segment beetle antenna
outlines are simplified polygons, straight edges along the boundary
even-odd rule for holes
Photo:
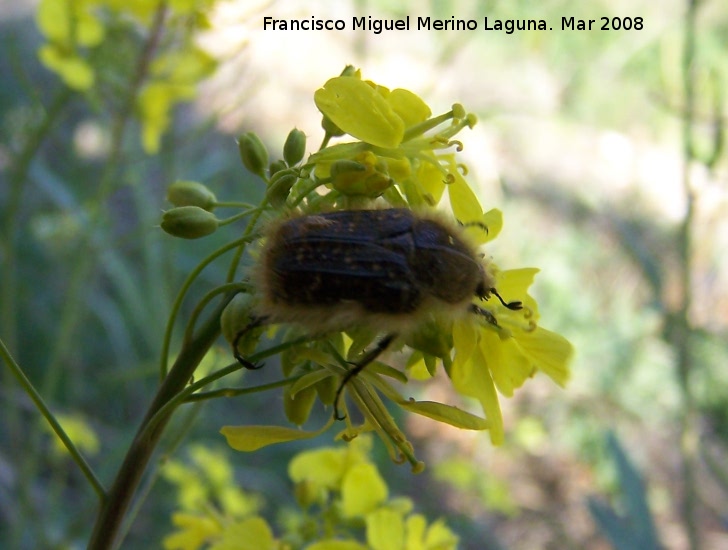
[[[381,339],[372,350],[371,350],[345,374],[336,392],[334,399],[334,418],[337,420],[344,420],[346,416],[340,416],[339,413],[338,403],[345,386],[365,368],[369,364],[373,362],[380,354],[384,352],[387,348],[398,335],[395,333],[390,333]]]
[[[500,295],[495,288],[490,288],[489,291],[498,298],[501,303],[507,308],[513,310],[519,310],[523,308],[523,305],[521,301],[517,301],[505,302],[503,298]]]
[[[263,367],[264,363],[258,364],[253,363],[242,356],[238,350],[238,345],[242,337],[251,330],[265,323],[266,317],[255,317],[241,330],[236,335],[232,342],[233,354],[236,360],[245,368],[251,370],[255,370]]]

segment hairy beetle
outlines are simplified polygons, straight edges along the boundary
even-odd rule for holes
[[[471,302],[474,296],[485,300],[494,294],[507,308],[520,309],[520,302],[504,302],[494,287],[494,279],[487,269],[487,263],[468,242],[461,227],[451,223],[435,213],[424,214],[403,208],[338,211],[294,217],[269,226],[253,280],[258,290],[254,323],[296,323],[312,334],[345,330],[354,326],[366,326],[386,335],[344,378],[337,393],[337,400],[345,384],[371,362],[400,334],[414,330],[427,314],[435,312],[453,317],[469,313],[480,314],[493,324],[497,324],[493,314]],[[238,354],[236,347],[242,333],[233,342],[236,358],[249,368],[253,366]]]

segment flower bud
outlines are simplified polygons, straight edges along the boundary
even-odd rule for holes
[[[198,182],[190,181],[176,181],[167,188],[167,200],[176,207],[189,206],[196,206],[208,211],[211,211],[214,207],[216,202],[216,198],[213,192],[209,190],[206,186]]]
[[[268,201],[273,207],[278,208],[282,207],[286,202],[292,187],[296,182],[298,178],[296,174],[289,170],[285,170],[277,173],[272,180],[266,193],[266,197]]]
[[[379,196],[394,182],[387,172],[387,163],[379,159],[370,151],[357,156],[357,160],[339,160],[332,163],[330,171],[332,187],[343,194],[349,196],[362,196],[374,198]]]
[[[189,239],[194,239],[206,236],[216,231],[220,222],[212,213],[197,206],[180,206],[164,212],[162,217],[161,228],[169,234],[178,237]]]
[[[280,159],[270,163],[269,172],[271,179],[276,174],[288,168],[288,166],[284,160]]]
[[[244,356],[252,353],[257,345],[257,342],[265,328],[261,326],[251,328],[253,305],[253,298],[250,294],[244,293],[238,293],[230,302],[222,312],[220,320],[222,334],[231,345],[240,333],[244,333],[238,343],[238,351]]]
[[[306,137],[304,133],[295,128],[289,133],[284,145],[283,154],[285,160],[290,167],[297,164],[302,160],[305,153],[306,143]]]
[[[238,137],[238,146],[242,162],[249,171],[263,178],[265,177],[265,169],[268,163],[268,154],[264,145],[255,133],[249,132]]]

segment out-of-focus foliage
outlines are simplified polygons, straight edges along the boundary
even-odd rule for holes
[[[659,550],[663,547],[658,538],[647,501],[647,495],[644,483],[614,434],[610,433],[607,438],[607,444],[617,469],[620,491],[623,503],[624,513],[620,513],[614,508],[594,498],[590,498],[588,502],[590,512],[601,529],[609,539],[614,549],[627,550]]]
[[[121,100],[133,101],[142,125],[142,143],[146,152],[151,154],[159,152],[161,138],[171,122],[171,112],[175,104],[193,99],[196,94],[196,85],[215,70],[216,61],[195,43],[196,35],[208,27],[207,15],[214,5],[216,0],[193,0],[169,3],[160,1],[122,2],[115,0],[41,0],[37,12],[37,24],[46,41],[38,51],[38,57],[45,66],[59,75],[65,84],[74,90],[88,93],[99,102],[108,101],[103,95],[123,71],[130,71],[137,81],[131,84],[139,87],[138,94]],[[119,46],[115,39],[118,35],[127,39],[137,34],[149,33],[150,40],[143,46],[149,55],[138,60],[138,64],[124,66],[125,59],[116,56]],[[161,30],[166,18],[172,30],[161,37]],[[158,46],[159,52],[151,51]]]

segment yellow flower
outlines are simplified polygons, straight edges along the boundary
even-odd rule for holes
[[[367,535],[367,542],[373,550],[453,550],[457,548],[459,538],[446,526],[443,520],[438,520],[428,526],[425,517],[419,514],[412,514],[406,517],[400,511],[389,508],[381,508],[366,517]]]
[[[211,517],[179,512],[173,514],[172,519],[173,524],[178,527],[178,530],[164,538],[163,543],[164,550],[197,550],[203,547],[207,543],[217,538],[223,530],[222,526]]]
[[[99,452],[99,440],[94,430],[83,416],[76,414],[58,414],[56,418],[67,435],[71,440],[79,451],[93,455]],[[67,456],[68,451],[65,445],[57,435],[53,432],[53,453],[59,456]],[[48,431],[52,431],[48,425]]]
[[[101,43],[105,35],[105,30],[101,22],[89,11],[90,3],[70,0],[42,0],[38,7],[36,19],[39,28],[48,40],[68,48],[75,44],[81,46],[92,47]]]
[[[455,354],[450,373],[455,388],[462,394],[478,399],[490,423],[490,436],[493,444],[502,444],[504,437],[502,419],[496,389],[503,395],[508,397],[540,369],[561,386],[565,385],[569,377],[568,367],[573,351],[571,344],[561,336],[538,326],[538,311],[536,302],[527,292],[538,269],[530,268],[500,272],[494,267],[496,287],[502,295],[519,298],[523,304],[522,310],[513,310],[496,302],[488,308],[497,324],[472,316],[456,321],[453,327],[453,339]]]
[[[328,146],[311,156],[308,165],[323,183],[329,183],[330,167],[335,161],[350,160],[364,164],[358,178],[350,177],[349,181],[341,179],[333,182],[334,189],[344,195],[364,195],[373,197],[383,193],[384,199],[397,206],[402,206],[405,202],[411,206],[433,206],[440,200],[447,185],[455,181],[461,168],[455,163],[453,154],[445,152],[454,147],[460,148],[460,143],[451,139],[465,127],[472,127],[476,122],[476,116],[466,113],[461,105],[454,105],[452,110],[439,116],[433,117],[429,106],[413,92],[403,89],[393,90],[361,79],[360,72],[347,70],[344,75],[331,79],[314,94],[315,103],[324,116],[338,130],[335,134],[328,132],[326,141],[334,135],[347,134],[361,141]],[[386,188],[395,185],[400,193],[386,193]],[[466,223],[481,220],[457,218]],[[361,184],[363,179],[368,179],[370,185]],[[371,178],[373,171],[378,178]],[[368,167],[377,167],[375,172]]]
[[[46,44],[38,50],[38,57],[44,65],[57,73],[70,88],[81,91],[90,89],[93,85],[95,81],[95,75],[92,67],[88,62],[72,51],[67,51],[53,44]]]
[[[392,328],[393,334],[378,326],[333,326],[328,336],[290,345],[283,357],[284,375],[297,377],[286,391],[286,414],[298,426],[306,422],[316,397],[326,406],[334,404],[336,418],[345,418],[345,427],[337,436],[348,441],[373,430],[385,444],[393,461],[408,461],[416,472],[424,468],[386,405],[389,400],[404,409],[463,429],[489,430],[493,443],[502,444],[504,434],[498,394],[509,396],[540,369],[561,386],[568,380],[572,347],[562,336],[540,327],[536,301],[527,293],[537,269],[501,271],[494,264],[482,259],[483,281],[474,294],[487,299],[487,304],[466,299],[451,311],[440,311],[425,306],[405,329]],[[464,127],[472,127],[477,119],[459,104],[440,116],[433,116],[429,106],[412,91],[388,88],[362,79],[360,72],[348,66],[341,76],[329,80],[313,96],[322,116],[326,134],[322,147],[303,164],[291,168],[291,180],[276,199],[276,208],[299,208],[308,215],[324,210],[372,208],[373,200],[399,208],[411,208],[423,213],[447,197],[455,219],[463,225],[464,239],[475,248],[497,238],[504,223],[499,209],[485,210],[466,180],[468,170],[459,160],[460,142],[453,139]],[[447,404],[407,399],[391,384],[391,378],[405,384],[408,376],[420,378],[433,375],[441,362],[459,393],[478,399],[485,414],[485,419]],[[316,437],[334,421],[314,432],[267,426],[223,427],[230,446],[248,452],[270,444]],[[306,495],[329,489],[344,476],[341,460],[328,453],[328,466],[307,482]],[[406,375],[363,350],[395,350],[410,347]],[[376,358],[353,377],[347,374],[366,357]],[[356,407],[364,421],[355,425],[347,408]],[[330,139],[349,135],[354,141],[329,145]],[[289,341],[301,336],[293,329]],[[473,254],[472,261],[480,263],[481,255]],[[376,338],[387,344],[377,349]]]

